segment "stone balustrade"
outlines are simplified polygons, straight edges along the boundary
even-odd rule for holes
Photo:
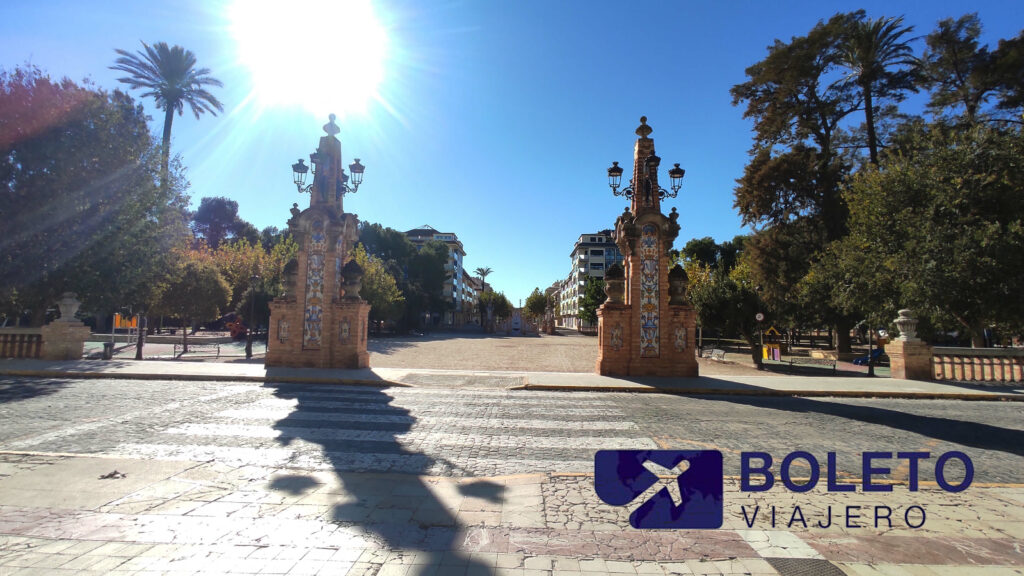
[[[933,378],[940,381],[951,381],[977,383],[1007,384],[1024,382],[1024,349],[1007,348],[1003,349],[983,348],[936,347],[932,349],[931,363]]]
[[[42,337],[40,328],[1,328],[0,333],[0,358],[41,358]]]

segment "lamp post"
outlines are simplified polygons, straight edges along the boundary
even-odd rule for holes
[[[245,348],[246,359],[252,359],[253,328],[255,324],[254,318],[255,296],[255,283],[261,278],[257,275],[253,275],[251,278],[250,289],[250,312],[248,320],[246,350]]]
[[[624,196],[628,199],[632,199],[639,184],[636,180],[638,176],[643,179],[642,183],[646,186],[652,185],[651,174],[656,173],[661,161],[660,157],[653,154],[640,163],[642,167],[642,173],[634,176],[629,186],[620,191],[621,179],[624,169],[619,166],[617,161],[607,170],[610,186],[615,196]],[[658,187],[659,200],[668,197],[676,198],[686,172],[680,167],[679,163],[675,163],[673,168],[668,171],[671,182],[671,191]]]
[[[321,184],[319,188],[322,201],[327,201],[327,195],[332,186],[337,199],[346,193],[356,193],[362,181],[365,168],[357,157],[348,167],[352,177],[346,174],[344,168],[340,168],[337,174],[337,183],[333,186],[326,179],[315,177],[319,171],[327,171],[328,176],[332,175],[331,169],[332,159],[331,147],[325,150],[319,149],[309,155],[310,165],[306,165],[304,160],[300,158],[292,167],[293,173],[293,179],[299,193],[312,193],[317,188],[317,184]],[[330,114],[328,124],[323,127],[335,145],[336,161],[340,165],[340,148],[334,136],[341,131],[335,123],[336,115]],[[309,172],[314,174],[314,181],[308,185],[304,183]],[[321,138],[321,147],[326,139]]]

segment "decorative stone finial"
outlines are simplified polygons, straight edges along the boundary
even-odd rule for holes
[[[341,272],[343,279],[344,298],[352,300],[360,300],[361,280],[365,272],[355,259],[352,259],[342,268]]]
[[[898,317],[894,321],[900,333],[898,340],[903,341],[917,341],[916,332],[916,328],[918,323],[918,319],[914,318],[910,309],[902,309],[898,311]]]
[[[333,113],[329,115],[329,122],[323,126],[323,130],[330,136],[335,136],[340,133],[340,129],[335,122],[337,116]]]
[[[687,303],[686,294],[688,283],[688,276],[684,269],[677,263],[670,271],[668,275],[669,283],[669,305],[684,305]]]
[[[625,288],[625,275],[624,270],[619,263],[615,263],[607,269],[605,275],[605,292],[607,296],[607,302],[615,304],[620,304],[624,302]]]
[[[647,120],[647,116],[642,116],[640,120],[642,124],[636,129],[635,133],[642,138],[645,139],[653,132],[652,128],[646,124]]]
[[[77,299],[77,295],[73,292],[65,292],[61,295],[61,299],[57,302],[60,313],[60,317],[58,321],[63,322],[77,322],[75,315],[80,306],[80,303]]]

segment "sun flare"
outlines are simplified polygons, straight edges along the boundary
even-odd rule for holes
[[[369,0],[294,0],[288,3],[277,0],[237,0],[228,8],[232,35],[236,42],[239,60],[251,72],[254,100],[263,107],[300,106],[312,113],[325,116],[332,112],[340,115],[364,112],[370,100],[376,98],[384,76],[388,42],[386,31],[377,18]]]

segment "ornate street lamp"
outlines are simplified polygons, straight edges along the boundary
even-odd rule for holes
[[[615,196],[624,196],[631,200],[640,185],[653,186],[652,176],[656,174],[661,161],[658,156],[651,154],[639,162],[642,171],[639,175],[635,174],[629,185],[620,191],[621,179],[624,169],[615,162],[607,170],[609,184]],[[685,169],[680,168],[679,163],[675,163],[673,168],[668,171],[671,182],[671,191],[666,190],[659,185],[657,191],[660,201],[667,197],[675,198],[682,185],[682,181],[685,175]],[[641,127],[637,133],[645,136],[649,134],[651,130],[646,124],[646,117],[641,117]],[[638,176],[641,180],[637,181]]]
[[[297,187],[298,192],[303,193],[311,192],[317,180],[307,185],[305,184],[307,175],[311,172],[315,176],[322,163],[330,163],[330,153],[322,154],[319,148],[309,155],[310,165],[306,165],[304,160],[300,158],[292,167],[293,173],[293,180]],[[351,193],[356,193],[363,179],[365,167],[360,163],[360,159],[356,158],[353,163],[348,166],[351,177],[342,169],[340,169],[338,194]],[[331,113],[329,123],[323,128],[330,136],[334,136],[340,131],[335,122],[336,116]]]

